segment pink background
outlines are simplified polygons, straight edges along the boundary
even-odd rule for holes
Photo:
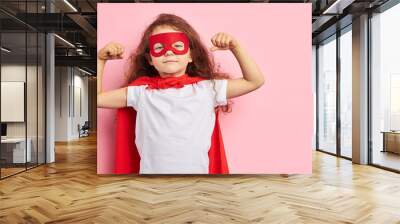
[[[220,119],[230,172],[240,174],[282,173],[293,174],[310,174],[312,169],[313,100],[312,93],[311,56],[311,3],[299,4],[231,3],[213,3],[209,4],[189,3],[162,4],[158,3],[142,3],[120,4],[98,3],[98,48],[111,41],[121,42],[125,47],[127,52],[132,52],[137,45],[143,31],[160,13],[173,13],[185,19],[197,30],[206,46],[211,47],[211,37],[218,32],[225,32],[234,36],[258,64],[264,74],[266,82],[261,88],[251,93],[234,99],[233,113],[221,114]],[[99,174],[113,173],[114,151],[115,110],[98,108],[97,169]],[[107,62],[104,75],[103,90],[110,90],[121,87],[124,83],[124,73],[127,62],[123,60]],[[241,77],[241,70],[236,60],[230,51],[218,51],[213,54],[223,70],[233,75],[231,77]]]

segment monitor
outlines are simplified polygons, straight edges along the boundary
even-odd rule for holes
[[[5,123],[1,123],[1,136],[7,136],[7,124]]]

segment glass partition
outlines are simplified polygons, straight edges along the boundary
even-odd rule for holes
[[[1,55],[0,59],[1,103],[0,107],[1,115],[1,126],[2,136],[0,148],[0,178],[4,178],[36,166],[45,163],[45,60],[46,56],[45,49],[45,35],[39,31],[18,19],[28,15],[25,13],[44,13],[43,9],[44,1],[0,1],[0,7],[10,10],[14,10],[12,14],[0,10],[0,37]]]
[[[2,127],[1,152],[1,176],[4,177],[20,172],[26,169],[26,161],[30,162],[31,151],[26,151],[26,127],[26,79],[27,69],[26,62],[27,58],[26,45],[26,32],[21,32],[3,33],[1,35],[1,94],[1,121]]]

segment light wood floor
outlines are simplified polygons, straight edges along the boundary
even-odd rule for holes
[[[313,175],[260,175],[208,176],[100,176],[96,174],[96,138],[90,137],[67,144],[56,144],[56,163],[39,167],[0,181],[0,223],[173,223],[369,223],[377,224],[400,223],[400,175],[373,167],[356,165],[347,160],[341,159],[319,152],[313,152]]]
[[[375,150],[373,156],[373,160],[374,164],[376,164],[394,169],[399,170],[400,170],[400,154],[398,154],[390,152],[382,152],[378,150]]]
[[[1,170],[1,176],[2,178],[5,177],[15,174],[22,171],[26,170],[26,168],[25,167],[21,168],[23,167],[19,167],[15,168],[13,167],[11,168],[0,168]]]
[[[2,178],[15,174],[19,172],[24,171],[26,170],[25,165],[26,164],[18,164],[18,167],[8,167],[6,168],[2,167],[1,170],[1,178]],[[28,163],[27,165],[27,169],[30,169],[35,167],[36,165],[37,167],[36,163]]]

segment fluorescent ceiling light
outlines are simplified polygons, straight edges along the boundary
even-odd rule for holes
[[[68,45],[74,48],[75,48],[75,45],[74,45],[65,39],[56,34],[54,34],[56,37]]]
[[[89,75],[93,75],[93,74],[89,72],[78,67],[78,71],[79,70],[84,73]]]
[[[354,2],[356,0],[337,0],[325,10],[324,11],[322,14],[342,14],[344,9]]]
[[[322,14],[326,14],[331,12],[330,11],[336,7],[337,7],[337,5],[340,1],[341,0],[337,0],[325,10],[324,11]]]
[[[64,4],[65,2],[73,11],[78,12],[78,10],[69,2],[67,1],[69,0],[64,0]]]
[[[6,48],[2,47],[1,46],[1,51],[3,51],[7,53],[10,53],[12,51]]]

